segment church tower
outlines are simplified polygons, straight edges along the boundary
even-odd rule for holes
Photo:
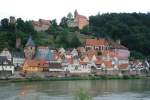
[[[27,59],[32,59],[34,57],[35,53],[35,44],[32,39],[32,36],[29,37],[24,49],[25,57]]]

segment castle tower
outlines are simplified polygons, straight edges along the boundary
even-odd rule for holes
[[[10,16],[10,22],[11,24],[15,24],[16,22],[16,20],[14,16]]]
[[[32,36],[29,37],[24,49],[25,57],[27,59],[32,59],[34,57],[35,53],[35,44],[32,39]]]
[[[16,38],[16,48],[20,48],[21,44],[21,38]]]
[[[75,10],[74,15],[74,17],[78,16],[78,14],[77,10]]]

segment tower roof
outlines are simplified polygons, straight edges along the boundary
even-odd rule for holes
[[[35,44],[32,39],[32,37],[31,35],[28,39],[28,40],[26,44],[26,46],[35,46]]]
[[[77,16],[78,14],[77,8],[74,13],[74,16]]]

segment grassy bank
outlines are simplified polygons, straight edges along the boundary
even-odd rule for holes
[[[38,77],[30,78],[16,79],[10,79],[4,80],[0,80],[0,82],[31,82],[36,81],[34,82],[39,81],[70,81],[85,80],[120,80],[135,79],[141,79],[141,77],[135,76],[126,76],[122,77],[116,76],[86,76],[82,77],[57,77],[43,78]]]

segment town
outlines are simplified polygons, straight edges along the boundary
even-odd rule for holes
[[[147,60],[143,60],[135,59],[133,60],[129,59],[130,55],[130,50],[122,44],[120,40],[115,41],[110,39],[100,37],[90,38],[85,39],[85,40],[82,46],[78,46],[77,48],[66,48],[62,47],[58,48],[55,48],[49,45],[37,45],[34,41],[34,40],[31,34],[27,39],[26,43],[23,48],[24,48],[23,52],[17,51],[11,51],[7,48],[3,48],[3,49],[0,54],[0,78],[3,79],[29,78],[40,77],[44,78],[57,77],[68,77],[79,76],[77,77],[86,76],[117,76],[121,77],[126,76],[145,76],[149,75],[150,69],[150,62]],[[78,14],[77,9],[74,14],[76,18],[68,20],[67,23],[69,27],[77,27],[80,29],[82,29],[89,24],[88,18],[82,15]],[[48,29],[50,25],[51,25],[49,20],[40,19],[39,21],[32,21],[35,30],[41,32],[39,31],[44,31]],[[21,40],[18,37],[16,40],[16,48],[19,48]],[[15,23],[15,19],[14,17],[10,17],[10,23]]]

